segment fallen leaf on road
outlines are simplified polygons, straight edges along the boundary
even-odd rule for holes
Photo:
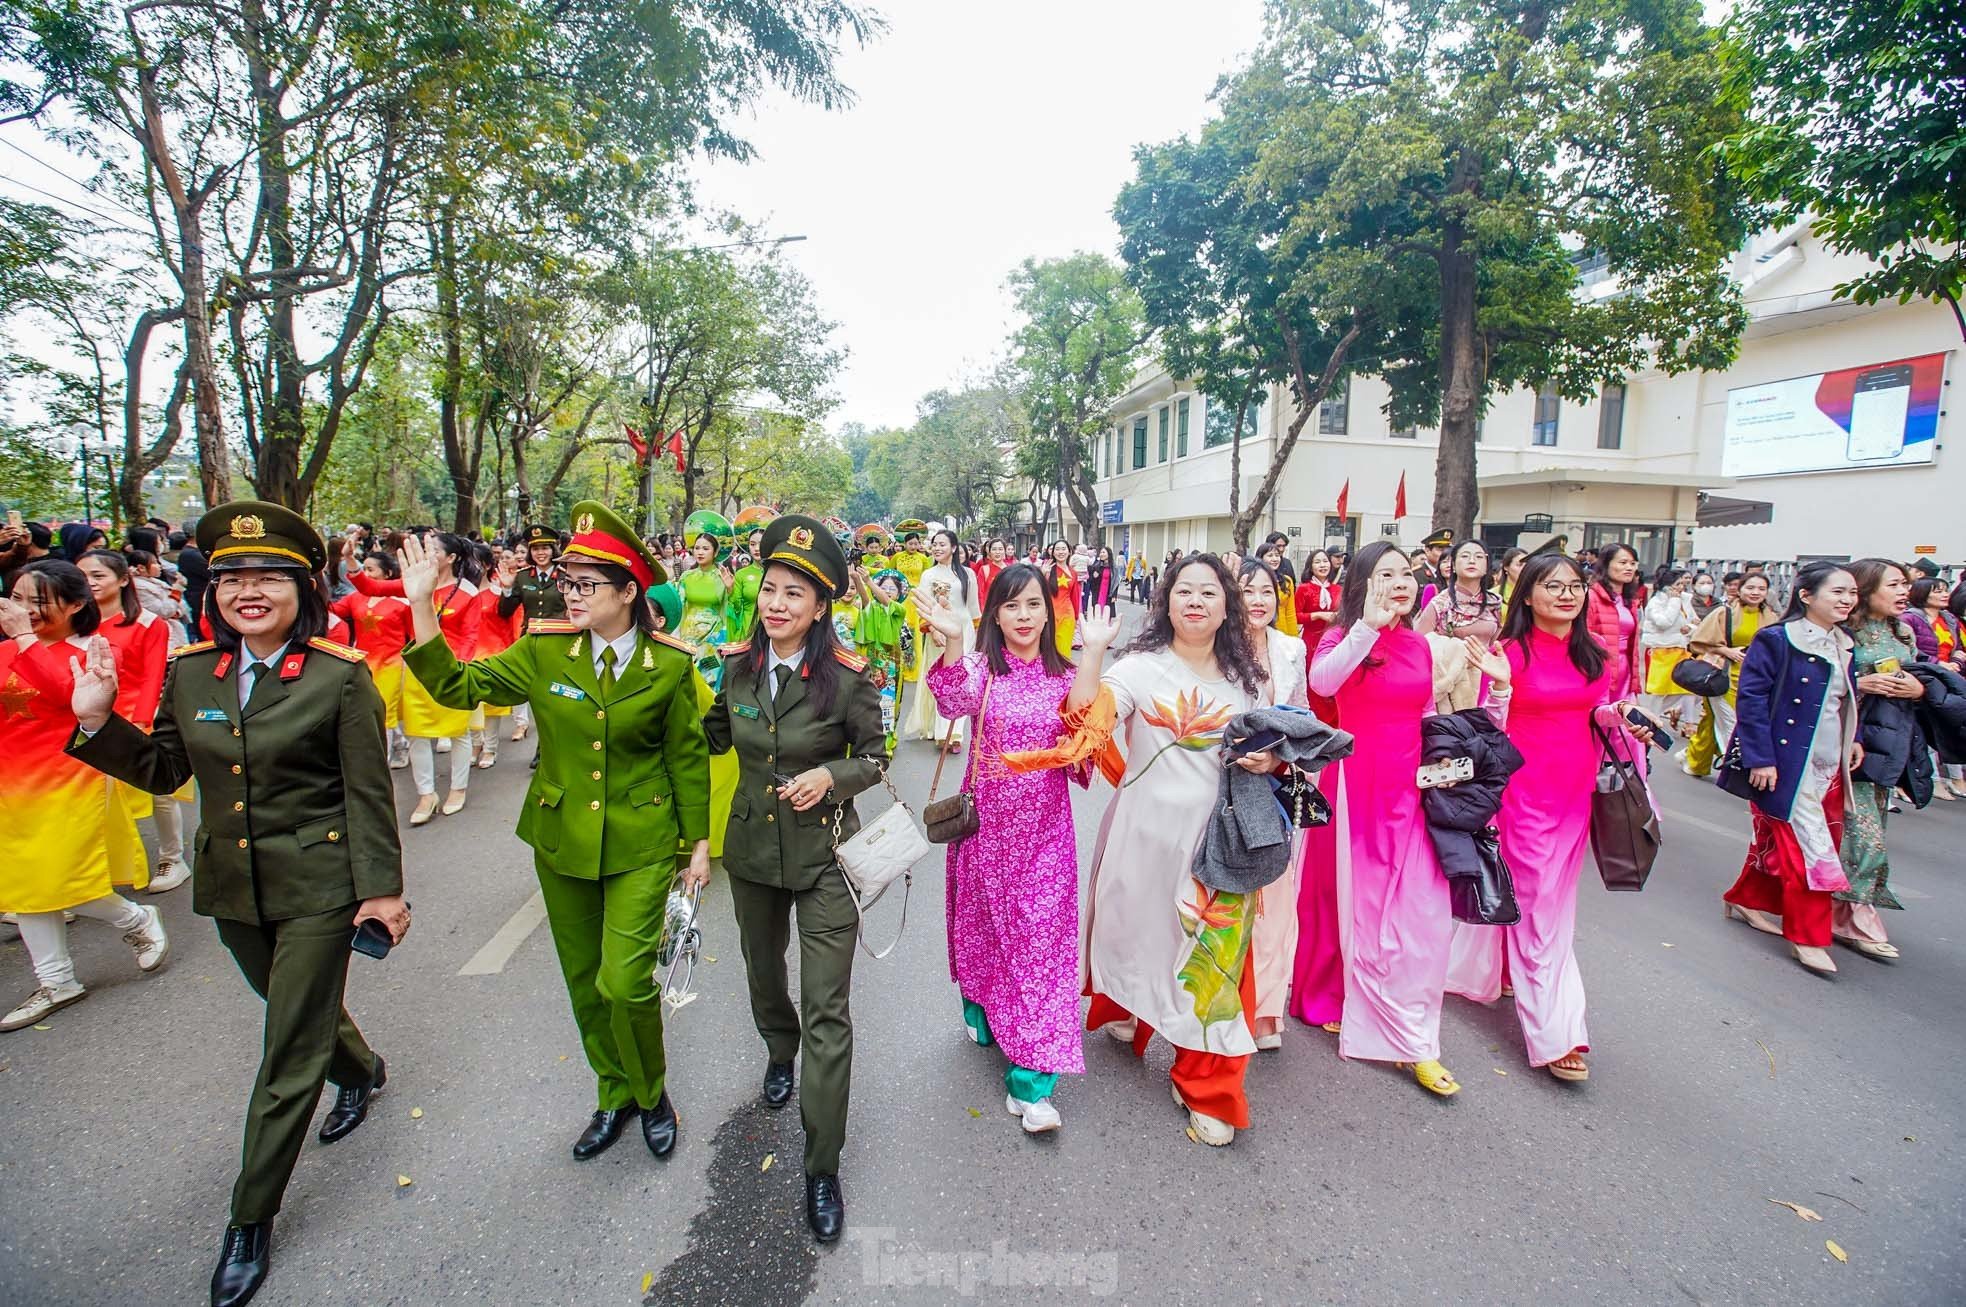
[[[1661,946],[1665,948],[1672,948],[1676,946],[1672,943],[1666,942],[1662,942]]]
[[[38,1031],[47,1031],[52,1028],[49,1024],[44,1023],[34,1025],[31,1029]]]
[[[1798,1217],[1805,1221],[1819,1221],[1823,1219],[1819,1213],[1807,1207],[1791,1202],[1768,1197],[1765,1200],[1771,1203],[1791,1209]]]
[[[1495,1075],[1507,1077],[1508,1072],[1500,1068],[1494,1068]]]
[[[412,1179],[406,1175],[399,1174],[396,1179],[399,1188],[408,1187],[413,1184]]]
[[[1830,1254],[1841,1263],[1847,1263],[1849,1259],[1847,1254],[1843,1248],[1833,1240],[1826,1240],[1825,1245]]]
[[[775,1153],[768,1152],[762,1160],[760,1169],[762,1173],[770,1170],[775,1160]]]
[[[703,959],[708,963],[715,963],[718,959],[714,956],[705,954]]]
[[[413,1107],[410,1112],[411,1119],[416,1120],[421,1120],[425,1112],[419,1107]]]
[[[560,1055],[558,1059],[561,1062],[566,1062],[568,1059],[568,1055]]]
[[[649,1293],[653,1285],[654,1279],[654,1272],[645,1272],[641,1285],[641,1292],[645,1296]]]
[[[966,1109],[972,1118],[980,1118],[982,1114],[980,1110],[971,1107]]]
[[[1770,1078],[1776,1078],[1776,1062],[1773,1052],[1766,1043],[1757,1038],[1755,1042],[1763,1048],[1768,1060]]]
[[[1906,1136],[1902,1138],[1904,1142],[1916,1142],[1916,1138],[1913,1136]]]

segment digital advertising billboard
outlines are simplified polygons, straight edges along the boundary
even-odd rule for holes
[[[1819,471],[1905,466],[1933,463],[1947,355],[1932,354],[1728,390],[1721,473],[1727,477],[1750,477]]]

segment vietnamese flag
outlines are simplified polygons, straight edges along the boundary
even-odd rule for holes
[[[1393,516],[1397,519],[1404,518],[1407,514],[1406,481],[1406,474],[1402,471],[1396,492]]]
[[[636,455],[636,462],[638,466],[645,462],[650,452],[650,447],[637,429],[624,425],[624,431],[630,444]]]
[[[1348,517],[1349,480],[1348,477],[1337,496],[1335,514],[1342,521]]]
[[[674,456],[677,471],[679,475],[686,474],[687,468],[684,447],[684,434],[680,429],[671,435],[667,444],[666,451]]]

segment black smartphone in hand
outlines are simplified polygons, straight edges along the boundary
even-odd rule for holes
[[[372,918],[363,921],[354,931],[351,941],[351,949],[377,959],[386,958],[394,943],[389,931],[380,920]]]
[[[1630,725],[1647,730],[1651,733],[1650,743],[1652,747],[1669,751],[1670,745],[1666,742],[1670,737],[1665,727],[1652,719],[1641,710],[1633,708],[1626,711],[1625,718]]]

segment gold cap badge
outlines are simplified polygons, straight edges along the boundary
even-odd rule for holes
[[[574,529],[576,534],[585,534],[591,532],[594,528],[594,519],[592,513],[583,513],[575,522]]]
[[[233,538],[248,539],[265,538],[266,532],[262,519],[258,515],[243,514],[232,517],[229,524],[229,533]]]
[[[810,549],[813,544],[813,534],[807,527],[796,527],[789,533],[789,542],[795,547],[802,549]]]

